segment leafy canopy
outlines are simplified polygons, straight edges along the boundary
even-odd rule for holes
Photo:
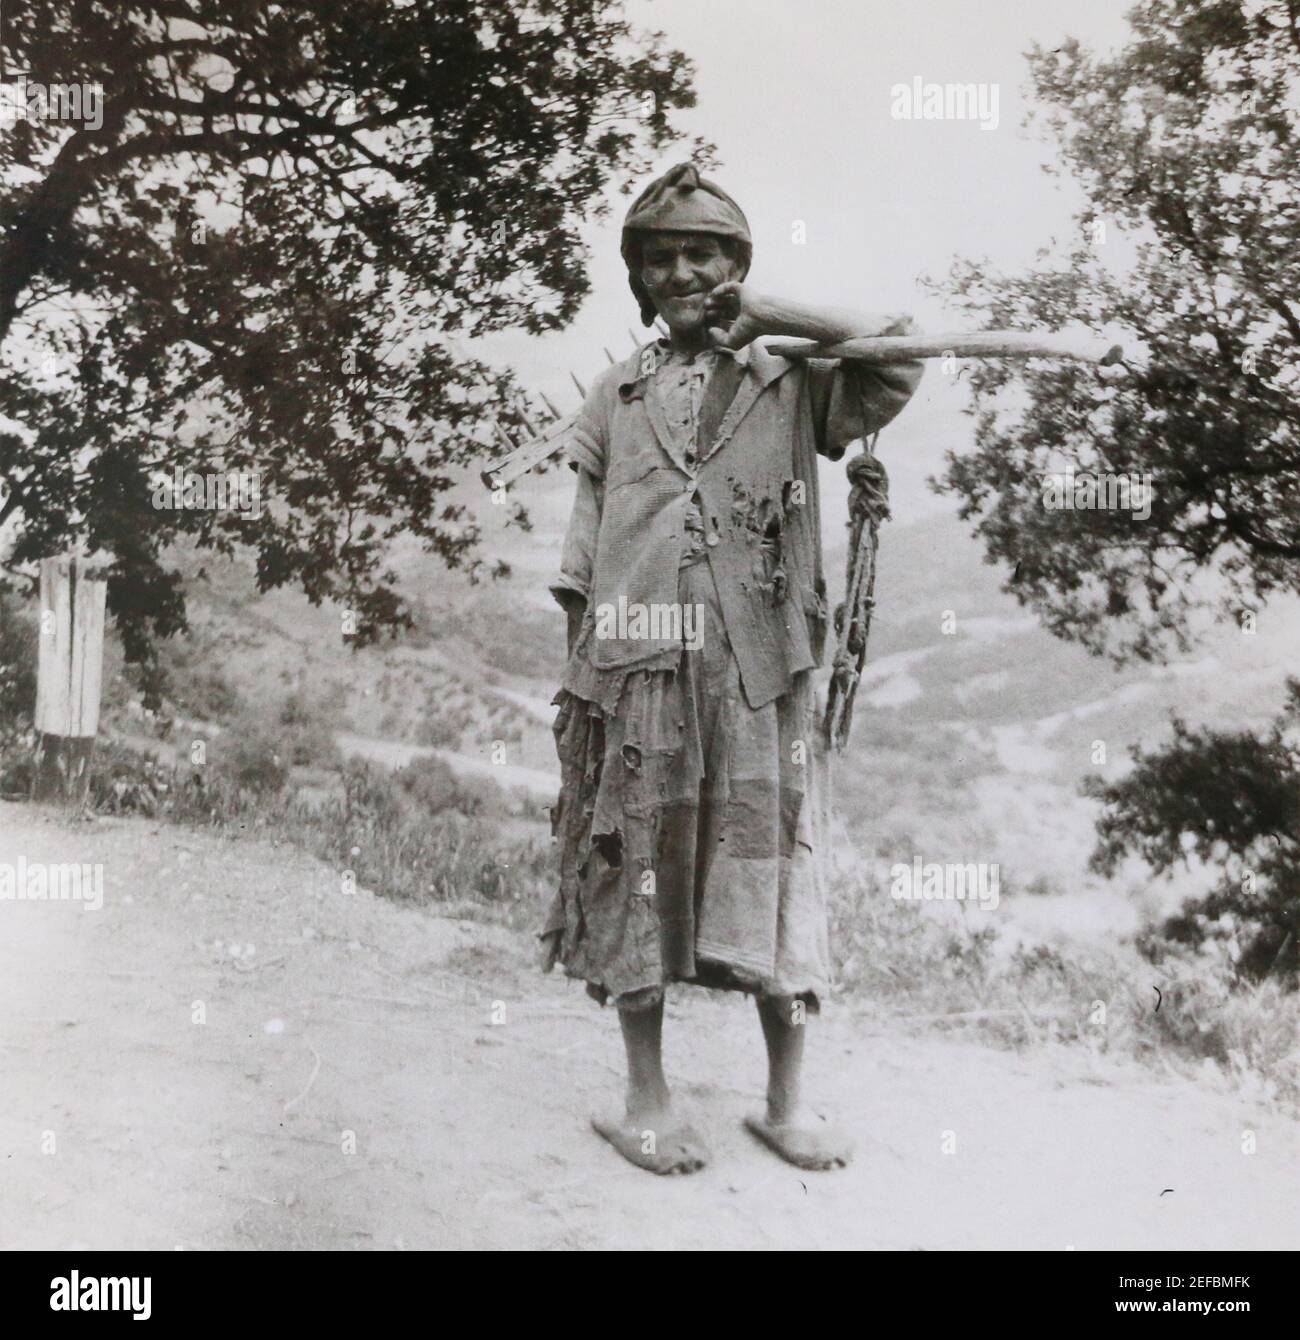
[[[996,275],[980,262],[959,260],[944,287],[957,304],[995,326],[1116,328],[1149,348],[1149,365],[1124,381],[1104,382],[1082,364],[1018,368],[986,363],[972,374],[977,451],[949,464],[944,485],[962,499],[962,516],[975,519],[989,557],[1015,568],[1009,589],[1039,612],[1052,632],[1117,658],[1157,659],[1188,644],[1189,618],[1198,606],[1230,617],[1280,591],[1300,591],[1300,361],[1300,4],[1293,0],[1143,0],[1129,15],[1135,39],[1112,59],[1095,59],[1075,41],[1029,53],[1032,85],[1059,153],[1059,171],[1075,179],[1086,195],[1075,241],[1039,253],[1038,265],[1020,276]],[[1151,476],[1152,510],[1146,521],[1122,510],[1049,510],[1043,506],[1044,476],[1066,470]]]
[[[480,571],[473,518],[443,498],[456,468],[487,452],[489,410],[510,425],[510,379],[455,353],[447,338],[519,327],[538,334],[569,322],[587,291],[579,226],[600,212],[607,182],[635,175],[674,137],[670,112],[693,104],[691,64],[657,35],[636,32],[607,0],[57,0],[4,6],[3,65],[34,83],[102,84],[102,120],[20,119],[0,131],[0,524],[11,520],[10,574],[79,540],[114,557],[108,602],[132,658],[147,657],[151,639],[184,627],[184,591],[165,549],[181,532],[217,552],[252,545],[262,590],[296,582],[314,600],[339,599],[355,612],[359,642],[406,618],[384,555],[393,536],[411,533],[449,565]],[[260,518],[155,507],[155,472],[255,471],[263,502]]]

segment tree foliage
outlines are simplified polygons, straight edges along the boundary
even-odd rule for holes
[[[1234,619],[1278,593],[1300,590],[1300,167],[1300,0],[1143,0],[1129,14],[1134,39],[1111,59],[1097,59],[1074,41],[1029,53],[1033,89],[1060,157],[1055,170],[1074,179],[1086,198],[1071,242],[1043,250],[1028,273],[1002,277],[967,259],[955,264],[947,290],[960,306],[998,326],[1109,329],[1146,352],[1123,380],[1103,381],[1083,365],[978,368],[972,376],[977,452],[950,462],[944,486],[956,494],[992,559],[1014,566],[1007,587],[1039,612],[1052,632],[1118,660],[1158,660],[1191,644],[1198,609]],[[1105,805],[1093,867],[1109,875],[1131,853],[1162,874],[1192,854],[1218,870],[1218,884],[1162,928],[1168,937],[1196,944],[1211,934],[1236,938],[1244,973],[1295,972],[1300,964],[1300,749],[1291,741],[1300,718],[1300,683],[1292,682],[1287,709],[1268,734],[1195,730],[1175,720],[1173,740],[1152,752],[1134,751],[1134,770],[1117,784],[1090,778],[1084,790]],[[1150,516],[1115,509],[1046,508],[1045,481],[1069,468],[1079,476],[1129,475],[1150,479]]]
[[[262,590],[296,582],[313,600],[338,599],[354,610],[359,642],[405,619],[384,555],[393,536],[411,533],[449,565],[481,570],[472,518],[444,498],[457,468],[489,452],[488,410],[511,425],[511,379],[457,353],[449,339],[517,327],[539,334],[569,322],[587,291],[579,226],[600,212],[609,180],[627,180],[676,135],[670,113],[693,104],[691,65],[656,34],[640,33],[606,0],[33,0],[4,8],[3,63],[35,84],[102,84],[102,122],[22,118],[0,132],[0,498],[0,523],[11,520],[10,573],[80,540],[113,556],[108,603],[133,659],[184,624],[184,590],[165,550],[179,533],[217,552],[251,545]],[[254,471],[264,503],[256,520],[225,510],[166,510],[155,506],[156,478],[180,467],[203,474]]]
[[[1294,977],[1300,967],[1300,747],[1295,738],[1300,722],[1300,680],[1291,679],[1284,711],[1262,738],[1248,731],[1195,730],[1176,719],[1173,741],[1152,751],[1133,750],[1134,769],[1119,782],[1106,784],[1098,778],[1087,779],[1084,790],[1108,807],[1099,825],[1100,842],[1091,864],[1097,872],[1110,875],[1125,855],[1138,855],[1160,875],[1194,858],[1220,870],[1218,884],[1204,897],[1190,901],[1163,929],[1168,938],[1196,944],[1212,934],[1233,934],[1240,943],[1239,968],[1250,977],[1262,977],[1271,971]]]
[[[977,452],[950,462],[944,485],[961,498],[963,517],[975,519],[989,557],[1015,568],[1009,589],[1038,611],[1052,632],[1117,658],[1157,659],[1188,644],[1188,627],[1198,605],[1232,616],[1277,592],[1300,590],[1300,539],[1294,523],[1300,490],[1300,0],[1143,0],[1129,15],[1134,40],[1111,59],[1097,59],[1074,41],[1029,53],[1033,90],[1060,155],[1055,170],[1074,178],[1086,196],[1074,240],[1044,250],[1028,273],[1005,277],[970,259],[956,262],[946,288],[956,303],[995,326],[1114,329],[1149,351],[1149,362],[1125,380],[1102,382],[1087,365],[981,366],[972,375]],[[1121,510],[1049,510],[1043,506],[1044,476],[1070,467],[1078,473],[1149,474],[1153,493],[1149,519]]]

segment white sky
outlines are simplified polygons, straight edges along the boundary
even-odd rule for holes
[[[639,26],[657,28],[696,62],[699,104],[677,124],[716,143],[723,166],[714,175],[746,211],[755,240],[750,283],[774,295],[870,310],[910,310],[928,331],[960,329],[960,322],[921,292],[917,277],[945,275],[953,256],[988,257],[999,270],[1024,268],[1037,248],[1067,234],[1078,201],[1070,186],[1041,172],[1053,149],[1035,131],[1022,130],[1028,74],[1024,54],[1034,40],[1051,47],[1070,35],[1099,51],[1125,41],[1127,0],[910,0],[629,0],[628,13]],[[577,404],[569,370],[585,381],[607,363],[602,345],[622,358],[632,348],[627,329],[642,332],[618,251],[619,228],[630,198],[618,196],[611,220],[590,229],[593,291],[572,328],[541,340],[504,335],[484,346],[489,357],[514,364],[526,384],[546,391],[563,410]],[[882,436],[878,447],[910,516],[949,505],[925,493],[923,477],[939,467],[944,449],[969,440],[969,422],[958,415],[963,391],[932,364],[915,400]],[[997,84],[999,125],[986,131],[975,121],[895,120],[890,89],[917,76],[929,83]],[[803,221],[807,242],[793,242],[794,221]],[[685,156],[679,149],[661,160],[659,172]]]

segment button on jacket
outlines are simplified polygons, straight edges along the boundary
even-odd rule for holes
[[[913,394],[924,367],[919,361],[882,368],[830,360],[785,360],[756,344],[716,354],[694,452],[666,420],[663,381],[656,376],[668,348],[659,340],[601,373],[577,417],[567,451],[579,480],[554,593],[573,591],[587,598],[587,620],[612,611],[614,629],[628,629],[617,610],[670,606],[677,598],[678,568],[688,541],[687,516],[693,499],[704,521],[707,551],[746,700],[755,709],[787,692],[794,674],[821,664],[827,626],[826,587],[822,571],[816,455],[839,459],[851,441],[869,435],[893,419]],[[616,672],[665,657],[680,641],[612,635],[586,639],[592,670]],[[912,322],[900,319],[888,333],[914,333]]]

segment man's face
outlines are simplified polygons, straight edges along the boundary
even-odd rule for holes
[[[658,313],[673,334],[683,336],[696,335],[705,320],[704,305],[706,297],[718,284],[740,278],[740,265],[724,251],[723,242],[714,235],[685,232],[655,232],[647,235],[641,249],[641,279]]]

